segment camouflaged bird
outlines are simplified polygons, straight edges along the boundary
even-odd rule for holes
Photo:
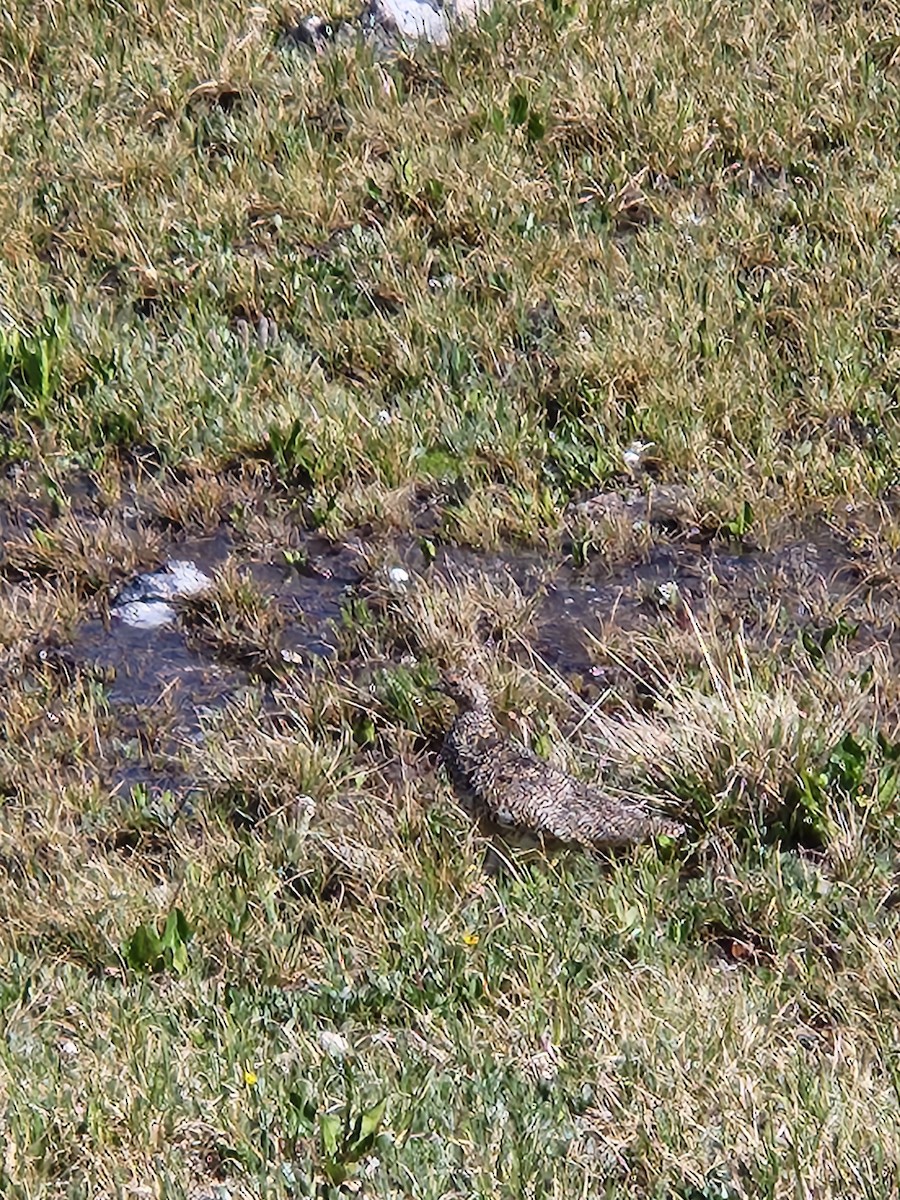
[[[464,802],[487,828],[516,844],[548,849],[564,846],[595,848],[619,846],[662,835],[677,838],[685,832],[682,825],[630,801],[614,798],[552,766],[503,732],[495,720],[488,693],[481,683],[461,672],[446,672],[438,688],[454,700],[460,710],[444,738],[442,758]]]

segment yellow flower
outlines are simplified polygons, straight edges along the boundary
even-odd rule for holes
[[[464,934],[462,939],[465,946],[471,948],[477,946],[479,942],[479,935],[470,931]]]
[[[255,1087],[258,1082],[258,1078],[255,1072],[251,1070],[245,1070],[243,1074],[243,1078],[245,1085],[249,1088]]]

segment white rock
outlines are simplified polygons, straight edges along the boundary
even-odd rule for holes
[[[449,0],[447,8],[455,22],[462,24],[473,24],[481,14],[489,9],[492,5],[492,0]]]
[[[118,605],[111,609],[111,615],[119,619],[125,624],[133,628],[150,630],[173,624],[177,618],[177,612],[173,605],[165,601],[154,600],[148,601],[137,600]]]
[[[408,40],[424,40],[439,46],[448,44],[450,36],[450,25],[447,15],[426,0],[369,0],[363,14],[363,22],[379,26],[387,32]]]
[[[211,578],[190,561],[169,560],[160,571],[142,574],[123,588],[111,609],[111,614],[131,627],[143,629],[154,629],[174,623],[177,617],[172,601],[200,594],[213,584]]]
[[[198,595],[211,586],[213,580],[191,561],[171,560],[166,563],[165,570],[157,573],[154,579],[157,586],[165,591],[156,592],[156,598],[182,598]]]
[[[630,443],[623,453],[623,461],[626,468],[632,475],[642,468],[644,458],[648,450],[652,449],[654,445],[652,442],[647,442],[637,439]]]
[[[409,584],[411,578],[409,572],[401,566],[393,566],[388,569],[387,573],[387,577],[392,586],[399,588],[403,588]]]

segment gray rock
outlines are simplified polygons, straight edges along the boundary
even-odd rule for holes
[[[668,523],[676,525],[684,525],[695,521],[697,516],[695,498],[690,489],[681,485],[652,484],[646,493],[633,488],[622,492],[603,493],[571,506],[573,515],[589,522],[625,520],[633,524],[644,523]]]

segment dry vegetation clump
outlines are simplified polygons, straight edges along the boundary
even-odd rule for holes
[[[501,568],[491,573],[476,570],[452,569],[439,575],[422,576],[393,562],[389,555],[378,554],[369,567],[370,578],[358,594],[356,607],[348,610],[343,634],[348,646],[371,655],[397,653],[449,663],[469,662],[476,671],[481,657],[483,667],[497,650],[508,649],[512,642],[532,629],[540,595],[526,595],[509,573]],[[368,626],[359,609],[361,603],[374,619]]]
[[[92,596],[99,593],[112,583],[126,578],[140,568],[151,564],[158,554],[160,543],[158,534],[142,526],[126,513],[113,512],[97,517],[72,511],[63,514],[45,528],[37,526],[11,535],[4,540],[0,565],[6,575],[21,579],[47,575]]]
[[[199,536],[216,534],[226,523],[241,524],[252,519],[260,493],[259,485],[251,478],[223,477],[205,472],[193,472],[179,479],[166,478],[152,479],[146,489],[144,501],[153,517],[167,531]]]
[[[212,587],[182,603],[182,616],[190,645],[239,665],[256,674],[271,675],[285,670],[285,661],[281,652],[280,639],[286,623],[285,614],[274,599],[262,590],[250,576],[233,562],[226,562],[216,573]]]
[[[608,718],[600,711],[588,711],[583,722],[611,763],[639,769],[659,786],[699,802],[697,815],[719,826],[752,831],[754,837],[820,835],[849,801],[862,809],[892,807],[894,788],[891,765],[894,745],[887,746],[888,782],[874,770],[869,791],[861,787],[864,764],[882,762],[881,731],[897,729],[898,709],[891,657],[884,648],[830,655],[826,666],[807,657],[791,663],[752,654],[743,636],[723,639],[714,628],[703,630],[694,624],[702,666],[684,679],[661,674],[658,665],[644,658],[640,665],[654,680],[657,701],[652,716],[635,712]]]
[[[15,583],[4,581],[0,587],[0,672],[12,671],[20,667],[36,647],[41,648],[53,643],[67,641],[82,616],[83,600],[76,587],[68,583],[53,584]]]

